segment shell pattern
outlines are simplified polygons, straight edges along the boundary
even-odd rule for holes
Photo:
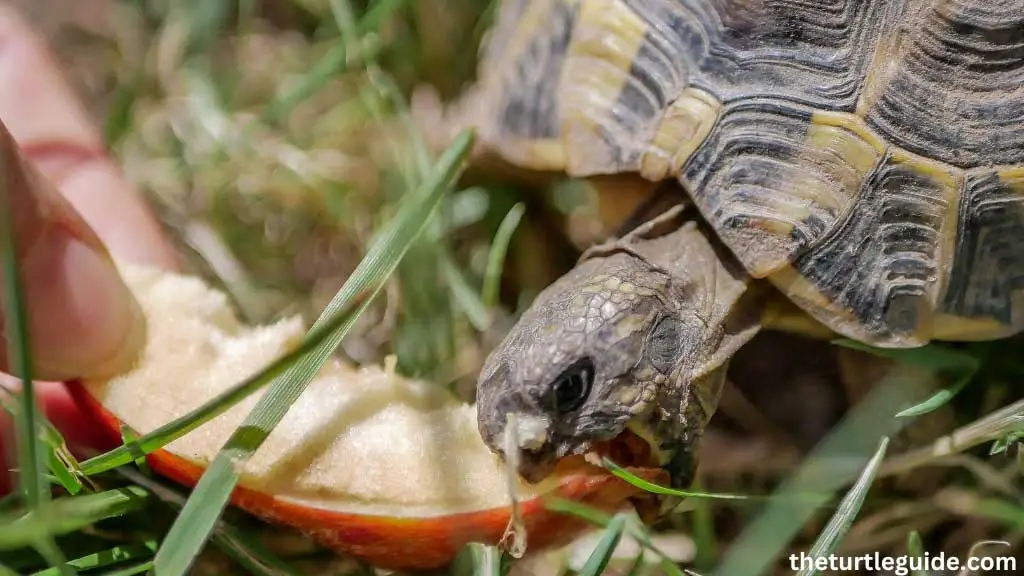
[[[719,238],[753,277],[767,279],[807,312],[838,333],[882,347],[918,346],[932,340],[980,340],[1006,337],[1024,329],[1024,0],[504,0],[484,53],[480,73],[481,107],[476,122],[480,138],[507,160],[529,168],[563,171],[573,176],[634,172],[652,180],[678,178]]]

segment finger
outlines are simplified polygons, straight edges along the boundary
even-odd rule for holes
[[[93,230],[62,195],[23,158],[17,145],[4,125],[0,122],[0,167],[5,178],[7,209],[11,220],[14,243],[28,317],[28,333],[36,377],[47,380],[60,380],[107,375],[127,369],[138,353],[143,340],[145,325],[138,304],[121,278],[106,248]],[[5,345],[2,356],[2,369],[12,373]]]
[[[53,183],[92,227],[111,252],[120,259],[172,268],[179,266],[176,257],[155,219],[133,186],[126,182],[121,172],[104,152],[102,140],[70,87],[63,78],[57,63],[41,38],[36,35],[9,5],[0,5],[0,117],[23,149],[27,158]]]

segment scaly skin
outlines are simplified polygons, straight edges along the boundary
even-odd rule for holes
[[[542,479],[564,457],[589,451],[595,442],[612,439],[631,426],[648,439],[656,441],[673,486],[686,486],[691,480],[699,438],[717,405],[729,357],[759,331],[763,292],[729,257],[721,253],[692,219],[664,234],[655,234],[653,229],[679,215],[675,209],[619,240],[589,250],[576,267],[542,292],[501,344],[490,355],[481,374],[478,390],[479,428],[486,444],[503,455],[509,413],[516,413],[519,473],[532,482]]]

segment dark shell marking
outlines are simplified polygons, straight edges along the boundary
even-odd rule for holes
[[[636,171],[651,179],[675,177],[688,189],[702,215],[752,276],[769,280],[818,320],[841,334],[880,346],[917,346],[934,339],[971,340],[1005,337],[1024,327],[1024,209],[1024,0],[819,0],[521,0],[505,3],[480,72],[486,109],[479,119],[482,139],[507,159],[530,167],[563,170],[574,176]]]

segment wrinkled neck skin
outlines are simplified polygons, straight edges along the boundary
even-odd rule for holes
[[[483,439],[495,452],[505,455],[509,415],[515,413],[518,472],[534,483],[551,473],[561,458],[589,451],[595,443],[615,438],[628,427],[655,442],[675,487],[691,483],[700,436],[717,407],[729,358],[760,329],[759,321],[763,298],[757,284],[691,220],[658,237],[645,237],[640,231],[589,250],[575,268],[543,291],[486,362],[479,381],[477,396],[479,426]],[[567,411],[557,391],[566,374],[588,365],[592,382],[579,406]]]

